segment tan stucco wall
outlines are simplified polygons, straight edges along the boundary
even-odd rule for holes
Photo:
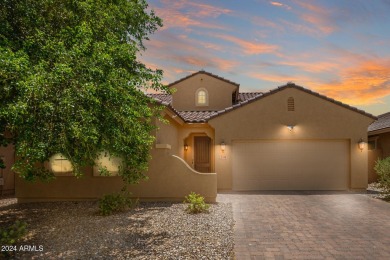
[[[140,183],[136,185],[130,185],[129,189],[133,194],[134,197],[141,198],[141,200],[159,200],[182,201],[186,195],[193,191],[202,195],[210,202],[215,202],[216,196],[216,173],[204,174],[198,173],[194,171],[180,159],[171,155],[168,149],[157,149],[153,151],[154,159],[152,159],[148,173],[149,180]],[[86,169],[84,177],[79,179],[75,177],[57,177],[55,180],[48,183],[30,183],[25,181],[18,177],[16,183],[17,187],[16,196],[19,202],[45,201],[66,200],[74,201],[81,200],[94,200],[101,197],[106,194],[120,191],[124,184],[121,177],[93,177],[91,169]]]
[[[132,191],[134,196],[146,200],[159,200],[182,201],[186,195],[193,191],[198,193],[205,197],[208,202],[214,202],[216,198],[217,186],[217,178],[215,173],[205,174],[198,173],[194,171],[182,159],[173,156],[184,149],[179,149],[179,133],[180,125],[173,120],[166,117],[170,124],[165,124],[157,122],[160,128],[156,133],[156,144],[151,151],[152,158],[149,164],[149,171],[145,174],[149,177],[149,181],[143,181],[139,184],[130,186],[130,191]],[[120,191],[124,184],[121,177],[111,177],[93,176],[92,169],[86,168],[84,177],[79,179],[72,176],[67,176],[57,177],[56,180],[46,183],[28,183],[17,176],[16,187],[16,196],[20,202],[63,200],[76,200],[95,199],[99,198],[105,194]]]
[[[159,120],[155,121],[159,129],[157,130],[155,134],[156,138],[156,144],[169,144],[171,147],[171,153],[177,155],[179,152],[179,143],[180,143],[178,138],[179,134],[179,129],[180,125],[173,120],[168,114],[165,114],[164,119],[168,122],[162,122]]]
[[[210,120],[209,124],[215,128],[215,142],[216,146],[215,163],[215,171],[218,175],[218,189],[232,189],[232,170],[231,145],[233,140],[287,140],[291,139],[300,140],[348,140],[350,144],[350,189],[364,189],[367,185],[367,149],[360,151],[357,144],[361,137],[367,142],[367,126],[375,120],[302,91],[291,88],[287,88],[281,91],[240,108]],[[295,112],[287,112],[287,100],[291,96],[295,101]],[[219,145],[223,140],[226,144],[226,151],[222,154]],[[292,133],[287,129],[286,125],[296,125]]]
[[[196,110],[200,111],[209,110],[219,110],[223,109],[232,105],[232,94],[237,88],[237,86],[202,73],[201,73],[187,79],[176,84],[171,87],[177,90],[172,96],[172,106],[176,109],[180,111],[192,111]],[[208,106],[196,106],[195,99],[195,92],[200,88],[204,88],[207,90],[209,103]]]
[[[15,185],[14,180],[14,174],[11,170],[11,168],[14,162],[15,157],[14,156],[14,149],[13,145],[9,145],[6,147],[0,147],[0,157],[3,157],[4,159],[5,164],[6,168],[4,169],[0,169],[0,174],[1,172],[0,178],[3,178],[4,184],[3,186],[0,186],[0,195],[6,195],[13,194],[14,192]]]

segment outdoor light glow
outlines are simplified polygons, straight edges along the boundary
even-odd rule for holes
[[[221,151],[224,152],[226,147],[226,145],[223,140],[221,143]]]
[[[365,143],[362,138],[361,138],[358,143],[358,146],[361,151],[364,149],[365,145]]]

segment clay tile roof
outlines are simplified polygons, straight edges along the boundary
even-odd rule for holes
[[[187,122],[192,123],[203,123],[207,122],[209,118],[213,115],[217,113],[216,111],[178,111],[179,115]]]
[[[217,75],[213,74],[209,72],[207,72],[203,70],[201,70],[178,80],[169,84],[168,83],[168,87],[170,87],[189,78],[194,76],[198,74],[203,74],[208,75],[215,78],[226,82],[236,86],[238,87],[241,85],[239,84],[234,82],[226,79]]]
[[[244,93],[239,93],[238,96],[238,102],[242,102],[248,100],[249,100],[256,97],[260,95],[262,95],[262,93],[260,92],[242,92]]]
[[[384,114],[378,116],[378,120],[372,123],[368,128],[368,132],[372,132],[378,130],[380,130],[388,128],[388,129],[390,133],[390,112],[388,112]]]
[[[163,94],[157,93],[153,94],[150,93],[146,94],[150,97],[151,97],[155,99],[164,103],[171,104],[172,100],[172,96],[169,94]]]
[[[171,106],[172,99],[171,95],[163,94],[148,94],[149,96],[154,98],[160,103],[169,107],[173,111],[178,114],[181,119],[188,123],[200,123],[207,122],[211,119],[234,110],[251,103],[255,101],[276,93],[283,90],[287,88],[294,88],[305,92],[328,101],[353,111],[374,119],[378,119],[374,115],[367,113],[364,111],[327,97],[318,93],[297,85],[293,83],[289,83],[285,85],[269,91],[265,93],[257,92],[239,93],[238,103],[224,109],[217,111],[178,111]],[[389,118],[386,122],[390,123],[390,111],[389,114]],[[204,74],[206,72],[200,71]]]

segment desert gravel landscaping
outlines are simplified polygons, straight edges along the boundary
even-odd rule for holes
[[[141,203],[136,209],[106,217],[100,216],[97,212],[97,202],[68,202],[17,204],[15,199],[2,199],[0,203],[0,226],[4,226],[6,222],[11,222],[18,219],[28,222],[28,235],[18,245],[28,245],[43,246],[43,252],[17,252],[14,259],[140,259],[233,259],[233,220],[231,204],[218,203],[211,206],[209,214],[205,213],[194,215],[189,214],[184,211],[185,206],[180,203]]]

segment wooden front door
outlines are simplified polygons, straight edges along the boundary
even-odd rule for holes
[[[194,139],[194,167],[196,171],[202,172],[206,173],[211,171],[211,154],[210,149],[211,145],[211,140],[209,137],[205,136],[195,136]]]

